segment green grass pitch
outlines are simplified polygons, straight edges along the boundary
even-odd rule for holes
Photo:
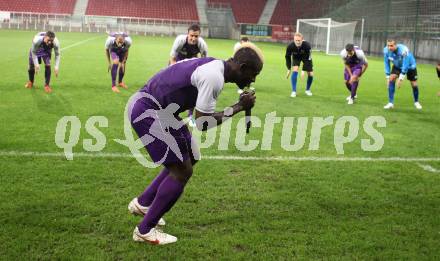
[[[61,259],[227,260],[231,259],[252,260],[260,259],[301,260],[307,259],[360,260],[435,260],[440,258],[440,173],[425,170],[413,161],[277,161],[265,160],[243,161],[205,159],[198,163],[181,199],[165,217],[167,224],[165,231],[180,238],[176,244],[158,247],[133,242],[130,235],[140,218],[129,215],[127,205],[154,177],[159,169],[145,169],[132,158],[98,158],[76,157],[71,162],[62,157],[24,156],[22,152],[62,153],[54,142],[56,124],[62,116],[76,115],[82,123],[80,139],[73,152],[84,152],[82,141],[90,136],[83,127],[89,117],[98,115],[108,117],[108,128],[100,128],[107,138],[104,153],[129,153],[128,149],[112,140],[123,138],[124,107],[129,97],[156,72],[166,66],[173,38],[133,36],[125,81],[130,88],[118,94],[112,93],[104,49],[105,34],[57,33],[63,48],[84,40],[90,40],[62,51],[59,78],[52,77],[53,94],[43,92],[44,69],[36,76],[35,89],[26,90],[28,54],[34,31],[4,31],[0,32],[3,55],[0,88],[0,260]],[[281,117],[309,117],[307,138],[311,131],[310,122],[313,117],[329,117],[356,116],[361,124],[368,116],[383,116],[386,120],[386,127],[378,129],[384,137],[384,145],[380,151],[366,152],[361,149],[361,139],[366,137],[361,125],[358,138],[344,146],[345,155],[337,155],[333,140],[334,124],[322,130],[319,150],[308,150],[308,139],[303,149],[293,152],[286,151],[280,146],[281,124],[275,126],[272,150],[241,152],[235,148],[232,137],[228,150],[218,151],[216,144],[202,151],[204,155],[271,157],[284,156],[305,157],[438,158],[440,154],[440,98],[435,95],[440,89],[439,81],[432,65],[418,64],[421,111],[415,110],[408,80],[396,94],[395,110],[383,111],[387,96],[382,59],[369,57],[370,66],[360,83],[358,102],[353,107],[346,104],[345,98],[348,94],[343,83],[343,65],[339,57],[314,53],[315,79],[312,87],[313,97],[304,95],[305,80],[299,81],[298,98],[290,98],[290,82],[285,79],[284,44],[259,43],[266,57],[264,69],[255,84],[258,99],[252,114],[264,119],[267,113],[274,111]],[[210,56],[226,59],[231,55],[234,41],[207,39]],[[236,86],[226,84],[218,103],[218,110],[237,101]],[[262,137],[263,128],[253,128],[247,138],[258,140]],[[421,162],[439,170],[440,161]],[[238,120],[234,119],[232,125],[234,130]]]

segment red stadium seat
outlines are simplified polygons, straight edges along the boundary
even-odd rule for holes
[[[262,13],[264,8],[267,1],[265,0],[208,0],[208,3],[225,3],[230,5],[232,9],[235,19],[237,23],[249,23],[254,24],[258,23],[258,21]]]
[[[291,0],[278,0],[278,2],[276,6],[273,14],[270,21],[270,24],[277,25],[291,25],[293,22],[293,20]]]
[[[43,13],[64,14],[72,14],[75,6],[76,0],[65,0],[61,1],[57,0],[22,0],[18,1],[14,0],[0,0],[0,11],[23,12]]]
[[[126,0],[122,2],[119,0],[89,0],[85,15],[115,16],[122,17],[136,17],[145,18],[168,19],[176,20],[199,21],[195,0],[179,0],[179,4],[176,4],[176,1],[172,0]]]

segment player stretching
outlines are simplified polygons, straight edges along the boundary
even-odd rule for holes
[[[51,70],[51,57],[52,49],[54,49],[55,57],[55,69],[54,67],[55,76],[57,77],[59,72],[60,56],[60,45],[58,40],[55,36],[55,33],[51,31],[37,33],[33,39],[31,48],[29,54],[29,66],[28,70],[29,80],[25,85],[26,88],[32,88],[34,80],[35,73],[38,73],[40,69],[41,60],[43,60],[45,65],[45,85],[44,89],[47,94],[53,91],[50,86]]]
[[[128,60],[129,49],[132,43],[132,39],[125,33],[113,33],[108,36],[105,44],[106,54],[108,62],[108,71],[112,70],[111,71],[112,85],[112,91],[116,93],[120,92],[116,84],[116,77],[119,69],[118,86],[127,89],[127,85],[123,82],[123,78],[125,73],[126,64],[127,58]]]
[[[413,55],[405,45],[401,44],[396,44],[395,40],[387,40],[387,45],[384,49],[384,56],[385,72],[388,84],[389,103],[384,106],[384,109],[392,109],[394,106],[394,98],[396,81],[397,79],[397,87],[400,88],[405,75],[410,82],[412,87],[414,99],[414,104],[417,109],[422,109],[422,107],[418,100],[419,98],[419,91],[417,83],[417,74],[416,63],[415,59]],[[390,61],[394,62],[393,63],[393,67],[390,71]]]
[[[201,31],[200,26],[196,24],[192,24],[188,29],[188,33],[177,36],[175,40],[171,50],[169,64],[171,65],[176,63],[178,61],[198,57],[198,53],[202,57],[207,57],[208,47],[206,43],[200,35]],[[193,118],[193,107],[188,110],[189,125],[193,127],[195,126],[195,122]]]
[[[355,99],[357,96],[357,89],[359,84],[360,78],[366,70],[368,66],[368,63],[363,51],[358,47],[351,44],[347,44],[340,54],[344,62],[345,66],[344,75],[345,83],[347,88],[351,94],[347,98],[348,104],[353,104]]]
[[[292,90],[291,97],[296,97],[297,93],[296,92],[298,72],[299,67],[301,62],[303,62],[302,71],[307,71],[308,76],[305,94],[312,97],[312,93],[310,90],[313,80],[313,64],[311,54],[311,46],[308,42],[303,40],[303,35],[298,32],[294,34],[294,41],[287,47],[285,56],[286,62],[286,66],[288,70],[286,78],[288,78],[291,74],[291,80]]]
[[[253,92],[244,92],[237,103],[231,106],[227,112],[215,112],[217,100],[226,82],[236,83],[241,89],[253,83],[263,67],[263,57],[261,52],[254,44],[248,43],[242,46],[231,59],[225,61],[212,58],[201,58],[184,61],[168,67],[153,76],[137,95],[141,97],[129,105],[132,110],[129,116],[133,127],[139,137],[143,137],[145,147],[154,162],[161,162],[165,166],[160,173],[142,194],[132,200],[128,206],[130,213],[144,216],[143,221],[133,230],[133,237],[135,241],[157,244],[166,244],[176,242],[177,238],[161,231],[156,226],[164,214],[170,210],[182,194],[186,184],[193,174],[193,166],[197,160],[193,153],[195,144],[187,127],[177,115],[181,112],[195,107],[195,118],[205,116],[212,120],[212,125],[219,125],[237,113],[252,108],[256,98]],[[197,127],[201,130],[205,130],[209,127],[198,120]],[[159,105],[166,109],[159,110]],[[160,139],[155,139],[151,137],[163,137]]]

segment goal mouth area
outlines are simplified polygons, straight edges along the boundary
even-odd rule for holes
[[[354,43],[354,35],[358,21],[342,22],[335,21],[330,18],[319,18],[315,19],[297,19],[297,32],[301,33],[304,37],[304,39],[310,43],[313,51],[324,52],[328,55],[338,55],[347,43]]]

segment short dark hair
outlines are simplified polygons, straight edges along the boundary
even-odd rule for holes
[[[250,41],[249,40],[249,38],[247,37],[243,37],[242,36],[241,41],[246,42]]]
[[[263,64],[263,62],[260,57],[257,53],[256,51],[249,47],[243,47],[239,49],[238,49],[233,58],[234,61],[239,64],[247,64],[247,65],[256,69],[260,68]]]
[[[200,26],[197,24],[193,24],[188,28],[188,32],[191,31],[201,31]]]
[[[50,38],[55,38],[55,33],[52,31],[47,31],[46,33],[46,37],[47,36]]]
[[[346,43],[345,50],[348,52],[350,52],[354,50],[354,44],[348,43],[347,45]]]
[[[387,39],[387,43],[390,42],[394,42],[396,44],[397,43],[395,39],[396,38],[389,38]]]

